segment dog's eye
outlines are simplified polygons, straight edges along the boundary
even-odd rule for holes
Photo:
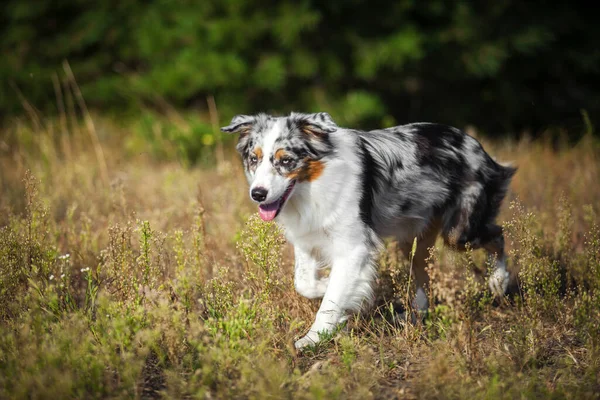
[[[281,165],[286,167],[291,165],[293,161],[292,158],[286,157],[285,157],[281,159]]]
[[[256,155],[250,155],[250,156],[249,160],[250,164],[256,164],[258,161],[258,159]]]

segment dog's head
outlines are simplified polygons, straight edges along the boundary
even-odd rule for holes
[[[242,157],[247,178],[250,185],[250,197],[259,204],[259,213],[261,218],[266,221],[274,219],[282,209],[289,197],[293,195],[296,185],[314,181],[321,175],[325,167],[326,157],[333,152],[333,146],[329,135],[339,128],[327,113],[307,114],[293,113],[286,117],[274,117],[264,114],[259,114],[254,116],[242,115],[235,116],[227,127],[220,128],[224,132],[240,134],[237,149]]]

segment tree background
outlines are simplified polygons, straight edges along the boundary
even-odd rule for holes
[[[329,111],[339,123],[368,128],[426,120],[460,126],[472,125],[491,135],[530,133],[535,134],[560,127],[574,138],[584,132],[585,114],[595,123],[600,106],[600,26],[594,13],[582,2],[553,1],[379,0],[318,1],[220,0],[98,0],[4,0],[0,17],[0,115],[4,119],[23,114],[23,98],[46,114],[58,113],[54,84],[67,60],[90,107],[108,113],[131,113],[146,107],[161,109],[165,105],[194,111],[206,109],[206,96],[214,96],[223,120],[237,113],[307,111]]]

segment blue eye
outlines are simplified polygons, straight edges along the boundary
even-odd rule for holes
[[[258,159],[256,155],[251,155],[249,159],[250,163],[252,164],[256,164],[258,161]]]
[[[280,160],[282,166],[289,166],[291,165],[293,161],[292,159],[288,157],[285,157]]]

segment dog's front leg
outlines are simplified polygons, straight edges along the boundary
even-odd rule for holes
[[[350,311],[358,311],[366,300],[370,301],[372,297],[372,282],[375,276],[375,270],[371,260],[371,252],[364,244],[360,244],[355,247],[339,253],[332,261],[332,267],[327,288],[315,320],[308,333],[294,344],[298,350],[309,345],[313,345],[319,341],[319,333],[329,333],[335,330],[338,325],[346,320]]]
[[[294,250],[295,260],[295,268],[294,285],[297,292],[301,295],[310,299],[322,298],[325,294],[328,282],[328,278],[323,278],[319,279],[317,275],[320,264],[314,255],[298,246],[295,246]]]

